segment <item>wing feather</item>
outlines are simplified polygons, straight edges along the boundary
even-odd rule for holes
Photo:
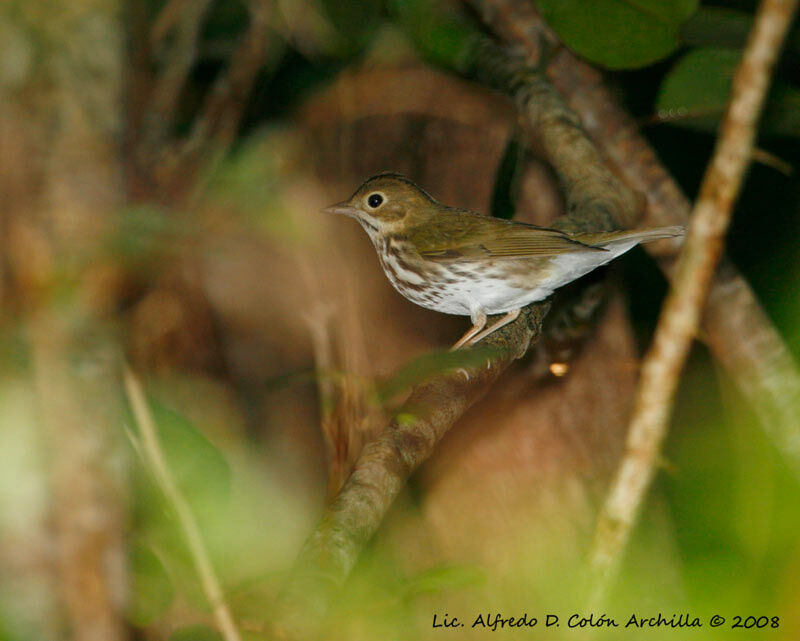
[[[422,257],[439,261],[458,260],[475,260],[501,258],[520,258],[555,255],[578,251],[607,251],[600,247],[594,247],[583,243],[562,231],[522,223],[487,217],[459,210],[448,210],[436,219],[409,231],[409,238]]]

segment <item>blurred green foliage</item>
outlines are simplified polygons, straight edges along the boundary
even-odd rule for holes
[[[148,548],[142,545],[133,545],[130,553],[129,566],[131,577],[131,590],[130,601],[128,605],[128,617],[131,623],[136,626],[147,626],[163,615],[174,599],[175,591],[171,580],[166,570],[156,554]]]
[[[132,430],[132,441],[136,446],[132,456],[135,461],[133,520],[139,543],[133,550],[132,565],[134,576],[131,620],[139,625],[150,623],[170,605],[176,591],[202,609],[207,607],[206,599],[201,590],[183,531],[171,505],[166,499],[142,453],[142,446]],[[228,529],[219,519],[229,511],[231,484],[231,470],[223,455],[186,416],[157,401],[151,401],[152,412],[166,460],[180,491],[188,502],[202,531],[212,536],[221,528]]]
[[[174,631],[169,637],[169,641],[223,641],[223,636],[217,631],[205,625],[193,625],[180,628]]]
[[[405,598],[412,598],[422,594],[449,591],[458,591],[483,585],[486,581],[486,572],[476,566],[454,565],[441,565],[422,571],[417,575],[409,578],[404,586],[403,591]]]
[[[422,57],[435,64],[454,69],[462,69],[468,60],[470,44],[477,30],[452,3],[440,2],[431,2],[427,0],[388,0],[388,5],[394,18],[404,30]]]
[[[195,511],[200,514],[210,512],[213,516],[227,502],[230,492],[231,470],[221,453],[195,425],[182,414],[155,400],[151,405],[154,419],[159,428],[160,437],[167,461],[181,491]],[[139,477],[139,484],[136,496],[139,503],[137,511],[142,510],[147,517],[153,514],[152,506],[160,504],[162,498],[160,490],[150,482],[151,478],[144,470]]]

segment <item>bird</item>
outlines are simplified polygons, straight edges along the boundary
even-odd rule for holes
[[[679,236],[685,232],[682,226],[669,226],[623,231],[579,232],[575,233],[482,215],[472,211],[443,205],[410,179],[398,173],[383,172],[365,180],[349,199],[327,207],[324,211],[356,218],[372,241],[385,274],[396,290],[411,302],[437,312],[471,317],[472,326],[451,349],[455,350],[471,346],[516,319],[524,306],[547,298],[558,288],[605,264],[640,243]],[[487,327],[488,315],[504,315]]]

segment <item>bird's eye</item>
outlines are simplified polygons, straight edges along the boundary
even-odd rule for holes
[[[372,193],[368,198],[367,202],[370,207],[374,209],[378,207],[382,204],[384,200],[383,196],[377,193]]]

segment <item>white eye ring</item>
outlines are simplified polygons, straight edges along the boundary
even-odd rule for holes
[[[374,192],[367,197],[367,204],[370,208],[375,209],[379,207],[386,200],[382,193],[378,192]]]

